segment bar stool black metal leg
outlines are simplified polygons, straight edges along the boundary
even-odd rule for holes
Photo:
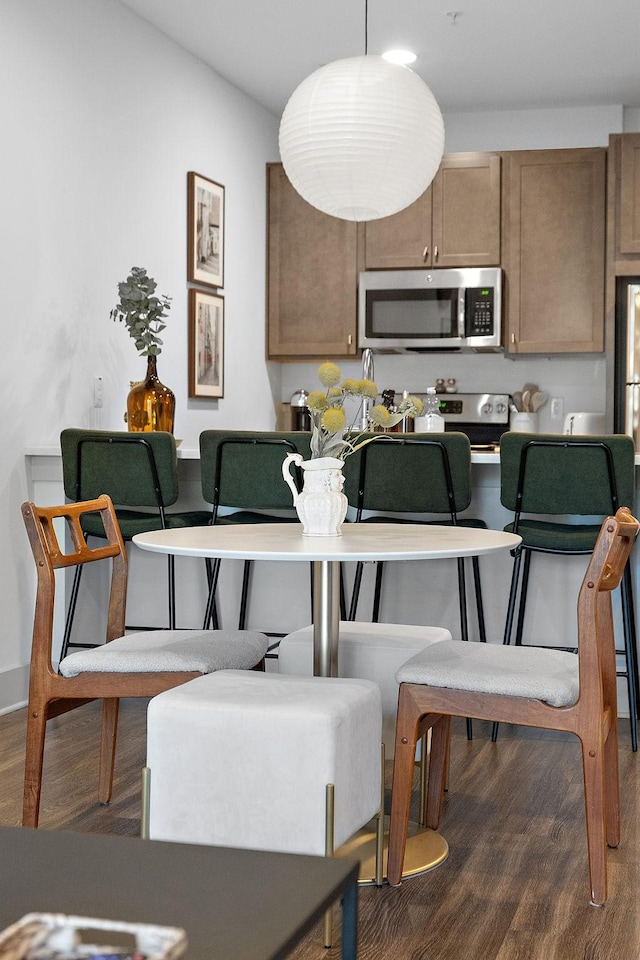
[[[364,564],[360,560],[356,565],[355,575],[348,617],[349,621],[355,621],[356,617]]]
[[[458,585],[459,589],[459,605],[462,640],[468,642],[469,638],[466,595],[466,584],[464,562],[464,558],[457,558]],[[466,734],[468,740],[472,740],[473,736],[472,727],[472,720],[466,717]]]
[[[517,596],[518,590],[519,576],[522,557],[522,550],[516,550],[514,554],[514,561],[511,580],[504,634],[503,639],[503,644],[510,644]],[[499,722],[494,722],[492,726],[492,732],[491,739],[494,744],[497,740],[499,726]]]
[[[253,561],[249,560],[245,560],[243,570],[243,577],[239,618],[238,629],[242,630],[246,629],[246,624],[250,581]]]
[[[524,562],[522,572],[518,618],[516,629],[515,645],[522,645],[523,630],[530,569],[532,553],[530,550],[523,550]]]
[[[621,593],[625,655],[631,739],[633,752],[637,752],[637,727],[639,698],[638,693],[638,666],[636,640],[635,617],[630,569],[627,564],[621,583]]]
[[[168,591],[169,613],[169,629],[175,630],[176,626],[175,595],[175,557],[172,555],[168,555]]]
[[[474,589],[475,593],[480,642],[486,643],[486,631],[482,592],[480,576],[479,557],[472,557],[472,565],[474,580]]]
[[[217,585],[222,560],[218,558],[212,562],[212,575],[210,585],[211,600],[210,617],[210,621],[212,629],[220,629],[220,622],[217,601]]]
[[[458,587],[459,589],[459,607],[461,631],[461,638],[464,642],[469,640],[467,611],[466,590],[466,584],[464,564],[464,558],[457,558]]]
[[[515,610],[522,556],[522,552],[519,550],[514,553],[514,563],[512,573],[505,626],[503,641],[504,644],[510,644],[513,626],[513,621]]]
[[[384,567],[384,561],[377,561],[373,611],[372,616],[372,622],[377,623],[379,622],[380,609],[381,603],[381,595]]]
[[[340,596],[339,600],[340,604],[340,619],[344,621],[347,619],[346,604],[346,591],[344,581],[344,575],[343,566],[341,563],[340,568]]]
[[[83,566],[79,565],[75,569],[68,609],[65,622],[65,627],[60,655],[60,660],[64,659],[68,652],[79,589]]]
[[[627,564],[621,584],[621,593],[624,606],[627,612],[628,620],[630,659],[634,669],[633,671],[636,702],[637,706],[640,707],[640,677],[638,661],[638,654],[634,598],[633,591],[631,569]]]
[[[221,561],[216,559],[209,565],[207,577],[209,584],[209,591],[204,616],[203,629],[209,629],[210,625],[213,629],[219,629],[219,621],[216,600],[216,591]]]

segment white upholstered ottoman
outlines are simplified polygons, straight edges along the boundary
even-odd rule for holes
[[[339,846],[379,812],[381,799],[381,700],[378,686],[366,680],[308,678],[228,669],[204,676],[153,697],[148,706],[147,764],[150,769],[149,834],[150,838],[316,855],[325,855],[325,785],[335,784],[335,847]]]
[[[378,684],[381,689],[383,721],[383,738],[387,758],[393,758],[398,694],[398,684],[394,676],[401,665],[425,648],[438,641],[451,639],[451,631],[441,627],[350,621],[341,621],[339,625],[340,634],[338,668],[340,677],[359,678],[370,680]],[[280,641],[278,662],[280,674],[306,676],[313,673],[313,626],[307,626],[288,635]]]

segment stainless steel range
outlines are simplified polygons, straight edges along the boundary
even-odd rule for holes
[[[497,446],[503,433],[509,430],[509,394],[481,393],[466,394],[462,393],[442,393],[437,395],[440,406],[440,413],[445,421],[445,430],[453,430],[466,433],[472,446],[483,448]],[[427,394],[418,394],[423,400]]]

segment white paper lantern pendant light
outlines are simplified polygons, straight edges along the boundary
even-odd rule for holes
[[[332,216],[353,221],[374,220],[400,211],[417,199],[431,183],[439,167],[444,148],[444,126],[441,112],[431,91],[419,76],[407,67],[366,53],[362,56],[335,61],[315,71],[298,86],[287,103],[281,120],[279,138],[280,154],[286,174],[297,192],[311,205]]]

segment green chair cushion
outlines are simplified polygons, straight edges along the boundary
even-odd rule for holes
[[[586,554],[591,553],[600,531],[600,525],[580,524],[553,523],[528,519],[521,519],[516,532],[522,537],[522,546],[534,550],[565,553]],[[514,533],[514,523],[510,523],[504,528],[506,532]]]
[[[415,520],[393,516],[376,515],[376,516],[365,518],[359,522],[368,523],[420,523],[426,525],[440,525],[449,526],[453,525],[451,520],[447,518],[442,518],[427,521],[421,520]],[[487,524],[482,520],[474,518],[457,518],[457,526],[479,529],[487,529]]]
[[[235,513],[222,515],[218,515],[216,521],[216,525],[260,524],[268,523],[300,522],[297,514],[290,516],[278,516],[247,511],[236,511]]]
[[[122,509],[117,509],[116,512],[122,535],[125,540],[130,540],[137,534],[162,529],[162,523],[159,515],[145,512]],[[179,513],[165,513],[166,529],[179,528],[191,526],[204,526],[211,522],[211,511],[191,511]],[[99,514],[86,514],[83,519],[82,526],[86,535],[105,538],[104,528]]]

